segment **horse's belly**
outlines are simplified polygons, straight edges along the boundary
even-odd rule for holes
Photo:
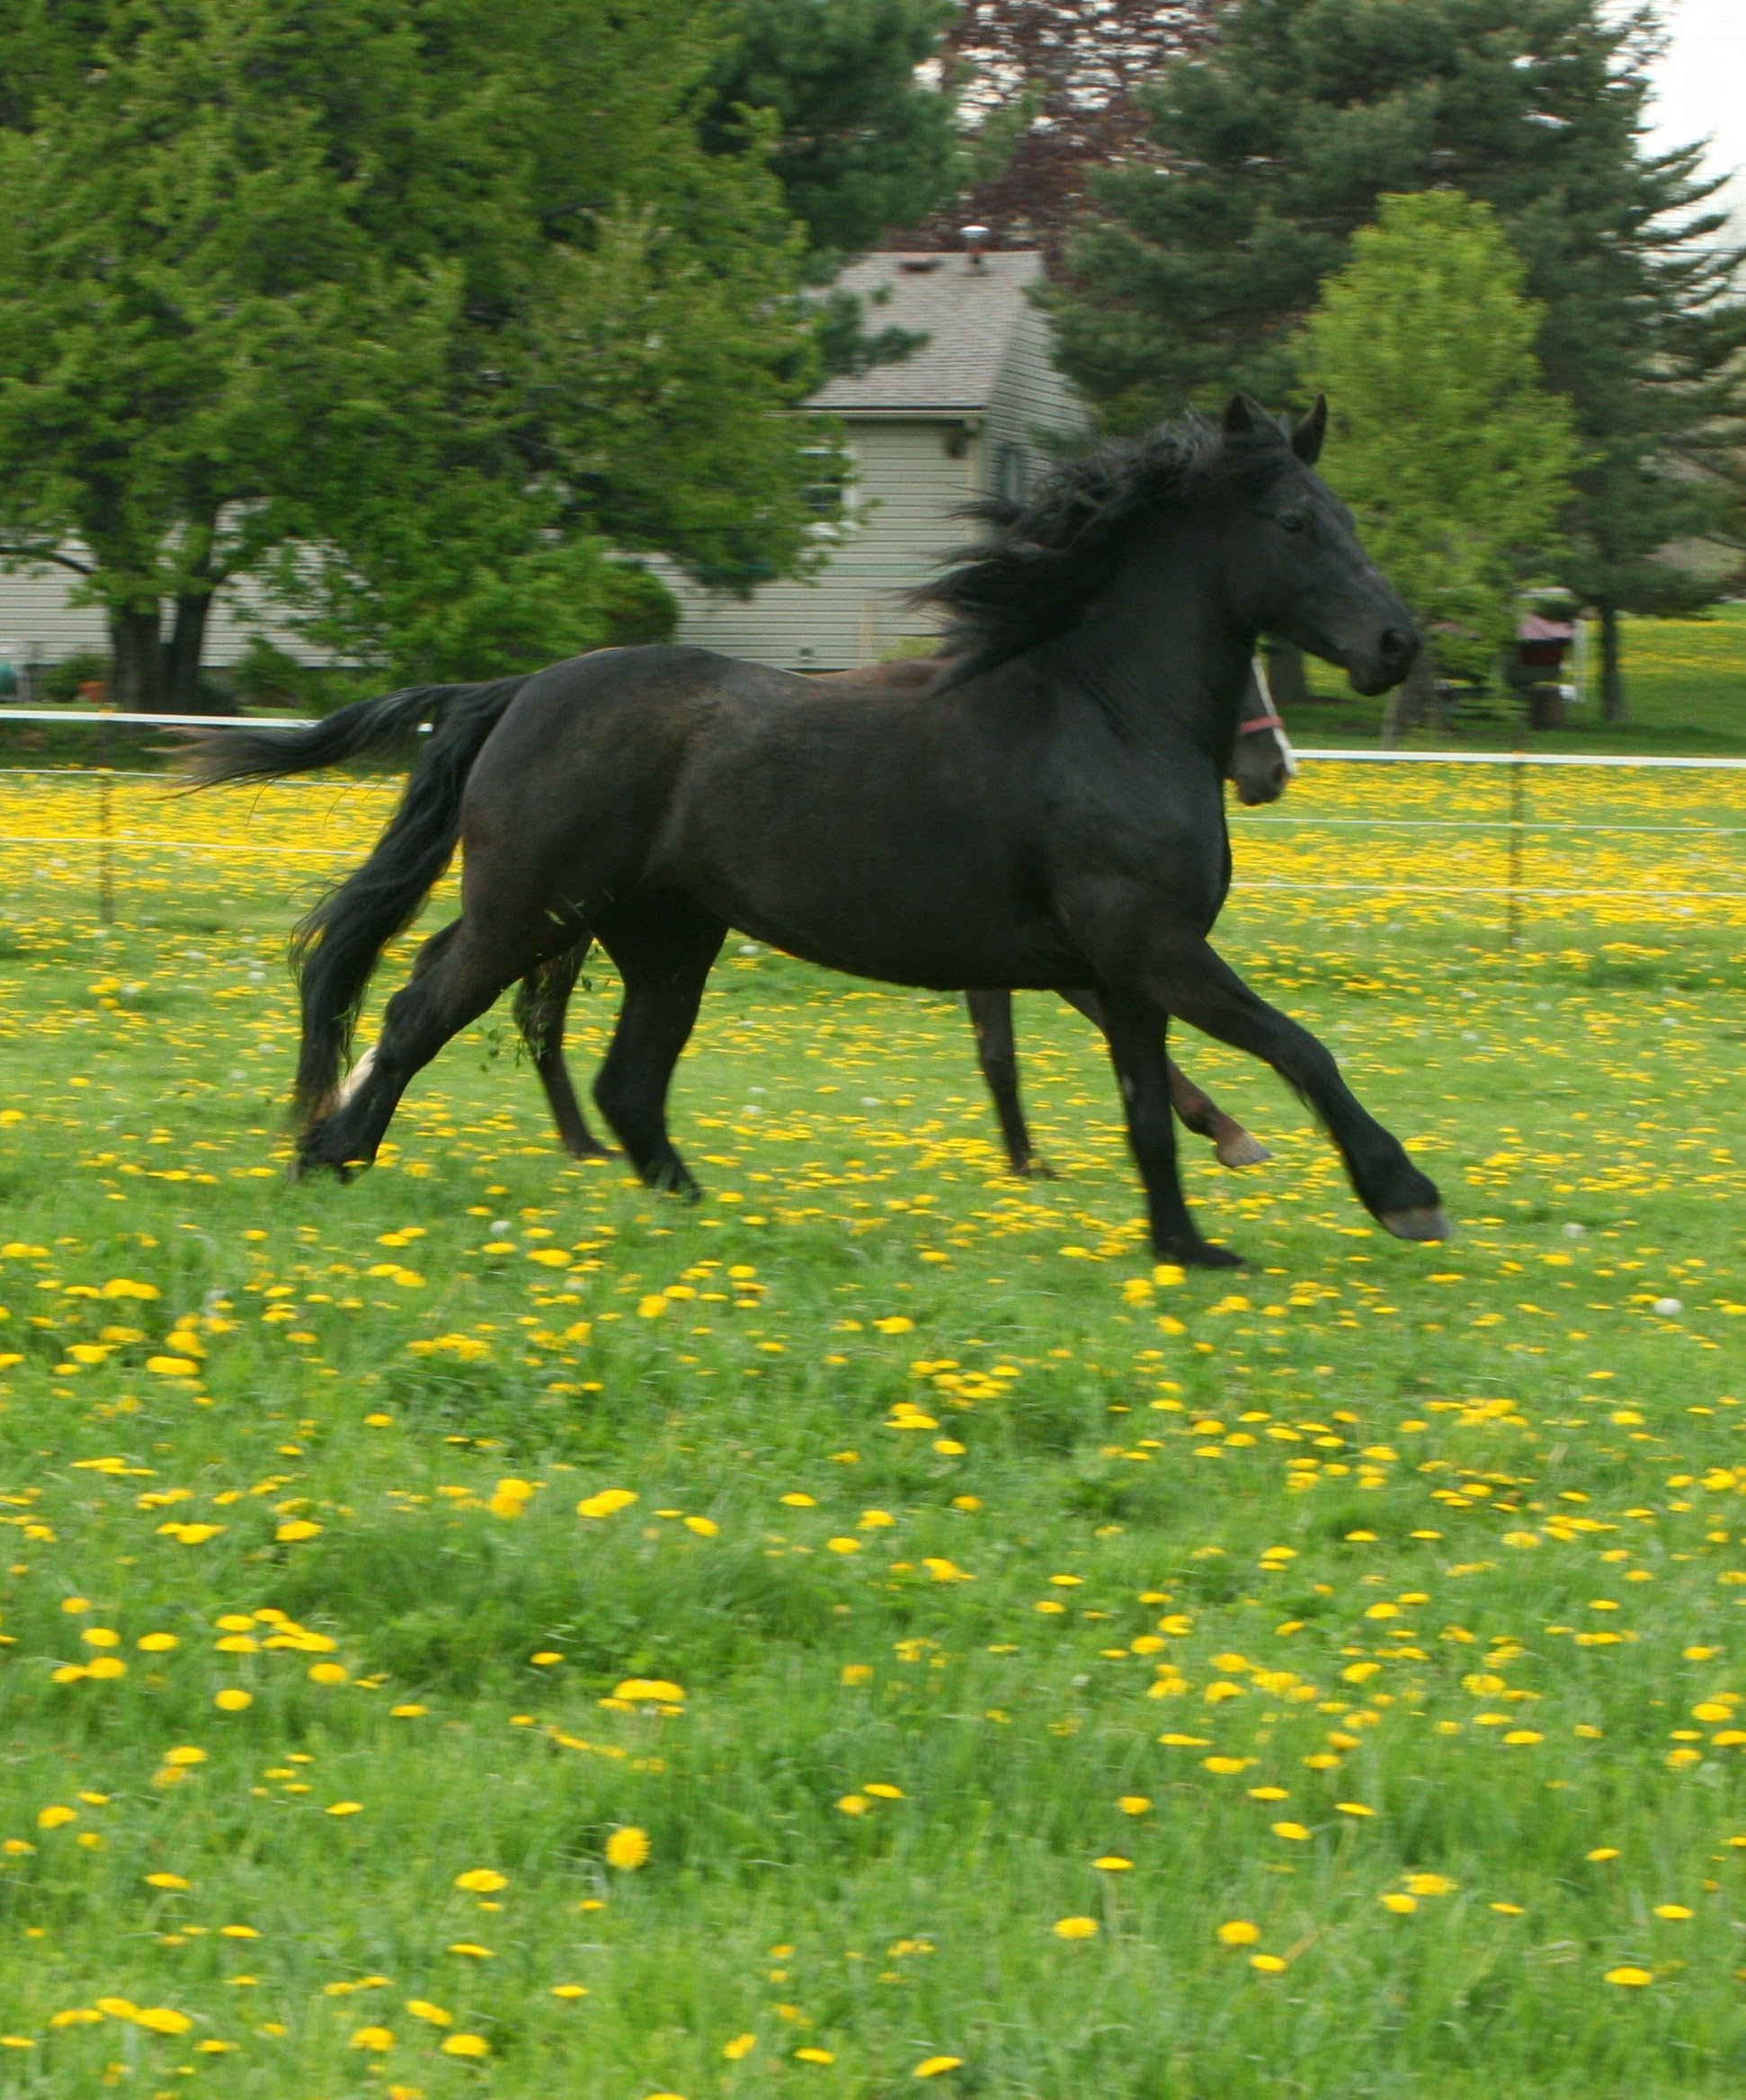
[[[823,966],[876,980],[939,989],[1088,987],[1095,979],[1084,959],[1059,927],[1048,921],[998,929],[904,925],[885,915],[871,923],[846,924],[836,915],[816,921],[788,912],[771,911],[743,901],[722,915],[747,932],[779,949]]]

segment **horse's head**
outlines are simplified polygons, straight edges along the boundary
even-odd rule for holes
[[[1291,433],[1243,395],[1227,405],[1222,427],[1228,473],[1221,523],[1221,547],[1225,589],[1243,625],[1270,633],[1344,669],[1358,692],[1374,696],[1404,679],[1420,645],[1411,615],[1361,546],[1350,512],[1314,469],[1326,432],[1326,401],[1319,397],[1312,414]]]
[[[1296,760],[1282,721],[1275,707],[1258,659],[1244,696],[1227,774],[1244,806],[1255,806],[1280,800],[1296,771]]]

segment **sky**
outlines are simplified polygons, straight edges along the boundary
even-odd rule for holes
[[[1659,66],[1653,139],[1657,145],[1684,144],[1706,136],[1713,138],[1710,158],[1715,171],[1746,170],[1746,0],[1665,0],[1664,10],[1671,37],[1670,48]],[[1746,235],[1746,174],[1738,174],[1729,193],[1742,233]]]

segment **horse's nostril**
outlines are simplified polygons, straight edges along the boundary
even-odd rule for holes
[[[1417,636],[1409,630],[1389,629],[1385,631],[1380,643],[1380,652],[1384,662],[1390,670],[1403,672],[1410,665],[1417,653],[1418,644]]]

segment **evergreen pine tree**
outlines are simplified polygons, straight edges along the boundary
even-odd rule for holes
[[[745,111],[767,112],[776,127],[768,163],[781,182],[788,210],[805,226],[822,273],[845,255],[871,246],[885,227],[917,221],[959,187],[965,174],[952,90],[941,62],[941,37],[949,12],[946,0],[739,0],[729,18],[730,41],[715,70],[705,140],[717,152],[742,150]]]

